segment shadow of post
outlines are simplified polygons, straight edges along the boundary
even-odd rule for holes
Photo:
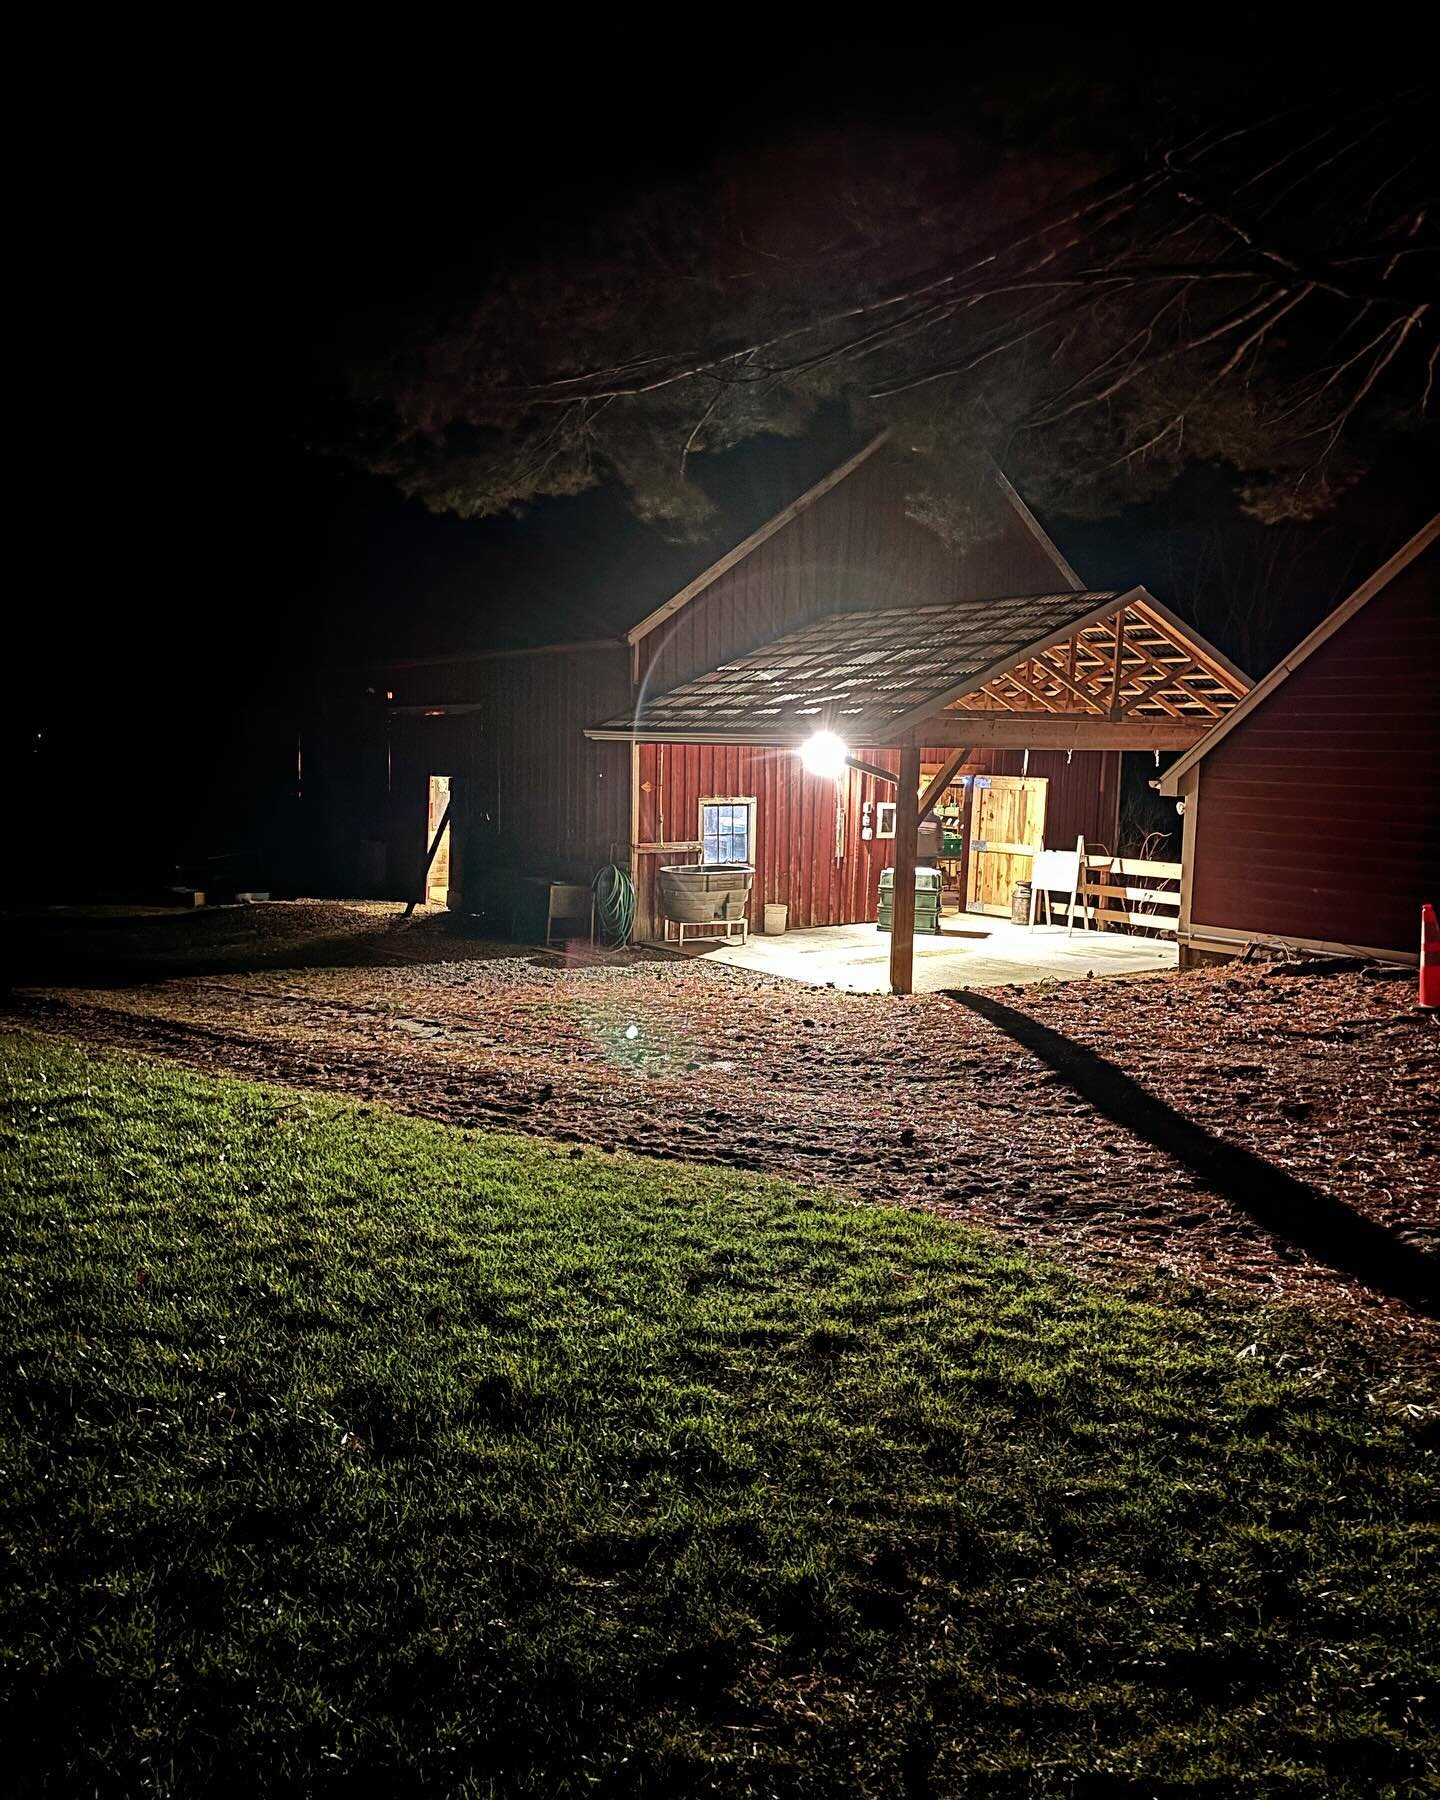
[[[1278,1169],[1251,1152],[1224,1141],[1150,1093],[1114,1063],[1024,1013],[986,996],[969,990],[945,990],[947,998],[974,1011],[1052,1068],[1074,1091],[1110,1119],[1181,1162],[1266,1230],[1379,1291],[1403,1300],[1429,1317],[1440,1315],[1440,1260],[1405,1243],[1386,1227],[1363,1217],[1344,1203]]]

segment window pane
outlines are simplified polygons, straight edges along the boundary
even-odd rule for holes
[[[708,863],[748,863],[751,859],[750,830],[750,808],[746,803],[716,802],[703,804],[701,811],[701,834],[704,847],[704,860]]]

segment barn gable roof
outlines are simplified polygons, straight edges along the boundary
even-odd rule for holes
[[[961,699],[974,708],[1004,711],[1021,709],[1105,712],[1107,703],[1087,694],[1085,672],[1036,662],[1054,646],[1070,642],[1085,652],[1084,632],[1119,616],[1183,638],[1178,687],[1167,687],[1171,666],[1153,660],[1140,676],[1126,663],[1115,711],[1159,710],[1178,721],[1188,712],[1212,720],[1249,685],[1243,676],[1139,587],[1124,594],[1083,590],[1021,598],[962,600],[941,605],[829,614],[663,692],[643,696],[634,715],[590,727],[587,736],[661,742],[785,744],[802,742],[818,729],[832,729],[854,744],[888,744]],[[1193,651],[1214,664],[1215,674],[1200,672],[1205,688],[1186,691]],[[1035,661],[1014,692],[1005,686]]]
[[[1175,796],[1180,778],[1259,706],[1370,601],[1440,537],[1440,513],[1436,514],[1394,555],[1382,565],[1265,676],[1206,737],[1177,760],[1159,780],[1160,793]]]
[[[848,457],[691,578],[688,582],[630,627],[625,636],[632,646],[639,643],[660,625],[666,622],[725,574],[856,471],[893,438],[893,430],[887,427]],[[993,477],[999,491],[1055,567],[1064,585],[1074,592],[1083,590],[1083,583],[1000,468],[992,464]]]

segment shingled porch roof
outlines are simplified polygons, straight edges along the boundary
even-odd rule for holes
[[[589,738],[655,742],[769,745],[801,744],[818,730],[834,731],[852,745],[880,746],[905,741],[920,725],[962,702],[965,722],[986,714],[975,741],[994,741],[1006,715],[1025,715],[1024,731],[1037,738],[1044,718],[1053,731],[1066,715],[1075,721],[1127,721],[1126,737],[1139,744],[1146,719],[1187,743],[1230,708],[1249,686],[1245,677],[1141,588],[1126,593],[1090,591],[828,615],[661,693],[643,695],[634,714],[588,728]],[[1112,661],[1100,677],[1107,624],[1119,616],[1132,634],[1127,648],[1122,625],[1118,693]],[[1068,646],[1066,669],[1043,653]]]

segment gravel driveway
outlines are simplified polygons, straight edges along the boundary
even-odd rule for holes
[[[464,1126],[495,1126],[613,1148],[791,1174],[842,1188],[860,1200],[921,1204],[1092,1266],[1123,1260],[1261,1292],[1359,1308],[1397,1328],[1428,1334],[1440,1224],[1440,1022],[1414,1010],[1414,976],[1363,970],[1314,975],[1276,965],[900,999],[817,989],[658,953],[574,958],[465,940],[443,914],[401,923],[394,907],[290,902],[179,920],[73,916],[9,932],[30,948],[4,1004],[7,1023],[174,1058],[195,1067],[347,1093]]]

